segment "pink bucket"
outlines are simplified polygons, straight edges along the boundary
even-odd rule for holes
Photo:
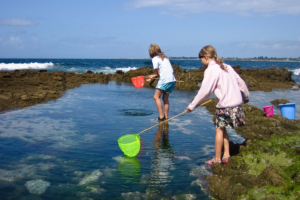
[[[263,107],[264,111],[265,112],[267,117],[269,117],[273,116],[273,105],[271,105]]]

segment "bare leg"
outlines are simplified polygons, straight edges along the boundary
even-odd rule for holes
[[[163,118],[164,116],[163,110],[162,103],[160,98],[163,93],[163,91],[158,89],[157,88],[153,97],[155,101],[159,114],[159,118]]]
[[[169,94],[165,92],[163,94],[163,99],[162,97],[164,104],[164,110],[165,118],[168,119],[169,107],[169,99],[168,101]]]
[[[215,160],[221,160],[222,148],[224,143],[224,156],[222,157],[226,157],[230,156],[229,151],[229,137],[225,128],[216,128],[215,146]]]
[[[224,151],[223,158],[229,157],[230,155],[229,146],[230,148],[229,141],[229,137],[226,129],[225,127],[223,132],[224,144]]]

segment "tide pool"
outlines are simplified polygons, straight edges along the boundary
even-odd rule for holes
[[[185,114],[141,134],[141,151],[135,158],[129,158],[124,156],[117,143],[117,139],[125,134],[138,133],[156,124],[157,112],[153,98],[154,90],[148,88],[136,89],[130,84],[112,82],[108,84],[94,84],[86,85],[67,91],[63,97],[57,100],[25,109],[11,111],[0,114],[0,199],[148,199],[175,198],[183,200],[187,197],[191,199],[211,199],[203,176],[212,174],[210,168],[204,164],[206,160],[211,159],[214,155],[214,140],[215,132],[212,120],[213,116],[203,107],[197,108],[194,112]],[[296,119],[300,118],[299,113],[300,91],[277,90],[269,93],[261,92],[251,92],[250,104],[260,107],[271,104],[269,102],[278,98],[285,98],[296,103]],[[197,92],[175,91],[170,96],[170,118],[184,111]],[[230,140],[236,143],[241,143],[245,140],[233,130],[229,130]],[[274,113],[280,114],[279,108],[275,108]]]

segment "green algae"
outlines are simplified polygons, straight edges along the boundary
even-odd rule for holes
[[[300,156],[293,150],[297,148],[299,144],[300,138],[300,131],[295,131],[292,136],[287,136],[279,137],[277,136],[271,137],[269,141],[258,141],[252,146],[251,151],[243,152],[242,160],[247,164],[248,168],[248,174],[254,175],[258,177],[262,175],[261,181],[263,182],[266,178],[266,176],[262,176],[264,170],[269,166],[275,166],[278,170],[277,172],[272,175],[273,181],[269,182],[263,186],[259,188],[262,184],[257,186],[253,188],[247,189],[246,193],[237,199],[280,199],[285,200],[292,199],[299,199],[300,193]],[[259,153],[261,145],[268,148],[270,153]],[[274,185],[274,179],[277,178],[278,183]],[[272,170],[266,170],[267,175],[271,171]],[[274,178],[275,174],[279,175]]]
[[[217,199],[260,199],[264,200],[271,199],[300,199],[300,120],[289,120],[279,115],[275,115],[272,117],[265,117],[263,110],[251,105],[242,105],[246,114],[246,126],[237,128],[236,132],[246,138],[244,144],[236,144],[230,143],[230,149],[234,149],[236,152],[229,151],[232,157],[227,165],[214,164],[211,166],[214,176],[204,178],[210,182],[209,188],[212,196]],[[207,109],[213,114],[215,108],[213,104],[207,105]]]
[[[270,143],[273,144],[275,143],[281,145],[288,145],[292,147],[293,146],[299,145],[300,143],[300,131],[298,132],[294,132],[292,136],[275,137],[271,138],[270,139]]]
[[[292,191],[287,191],[281,188],[270,186],[264,186],[264,187],[247,190],[247,192],[239,197],[240,200],[256,200],[271,199],[290,200],[299,200],[300,190],[299,191],[300,188],[296,188]]]
[[[245,162],[248,166],[249,167],[249,171],[246,173],[253,175],[257,175],[261,173],[266,167],[271,165],[278,166],[288,166],[292,165],[292,159],[287,157],[287,155],[285,152],[281,152],[275,155],[276,154],[271,154],[261,153],[254,155],[250,152],[246,152],[248,153],[248,155],[244,155],[243,158]]]

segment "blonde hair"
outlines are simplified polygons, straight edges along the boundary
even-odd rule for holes
[[[215,48],[213,46],[209,45],[208,45],[204,47],[200,50],[199,54],[199,58],[203,56],[206,56],[210,58],[214,58],[216,62],[220,65],[221,69],[226,70],[227,70],[222,59],[217,56],[217,52]]]
[[[168,58],[161,50],[159,46],[156,44],[150,44],[149,50],[149,54],[151,58],[156,57],[154,56],[158,56],[163,60],[165,59],[163,58]]]

